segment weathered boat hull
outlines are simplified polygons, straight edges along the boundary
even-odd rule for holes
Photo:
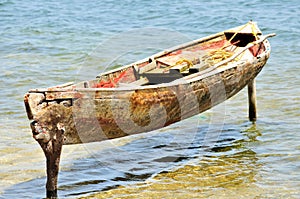
[[[31,115],[29,115],[30,119],[34,119],[33,131],[37,132],[36,127],[48,131],[51,129],[56,129],[58,124],[64,128],[64,144],[73,144],[106,140],[149,131],[158,129],[200,113],[222,102],[236,94],[258,75],[268,59],[268,53],[251,62],[244,62],[225,70],[219,69],[215,73],[201,79],[193,81],[183,80],[179,83],[169,83],[159,87],[141,88],[124,88],[107,91],[98,91],[94,89],[84,89],[76,91],[68,91],[64,92],[48,91],[44,93],[28,93],[25,98],[26,107],[29,107]],[[61,103],[49,103],[43,105],[43,101],[50,101],[53,97],[57,100],[62,99]],[[36,98],[39,100],[38,105],[33,109]],[[65,99],[71,99],[67,105]]]

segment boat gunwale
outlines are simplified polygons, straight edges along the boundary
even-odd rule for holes
[[[102,92],[100,91],[107,92],[118,92],[116,91],[123,92],[128,92],[137,90],[156,89],[171,87],[177,86],[185,84],[190,84],[194,82],[199,81],[203,79],[217,74],[236,67],[243,64],[247,64],[245,60],[241,60],[239,61],[230,63],[227,66],[218,68],[219,67],[213,68],[216,66],[215,65],[201,72],[202,74],[192,78],[188,79],[180,78],[171,82],[158,84],[154,85],[139,86],[135,86],[128,84],[128,87],[124,86],[125,87],[107,88],[63,88],[59,87],[55,88],[37,89],[33,89],[29,90],[29,93],[43,93],[48,92],[46,93],[59,92]],[[264,43],[268,48],[261,54],[259,58],[254,58],[250,61],[254,62],[259,59],[261,59],[269,56],[270,52],[270,47],[269,42],[267,39],[263,41]],[[226,63],[219,65],[221,66],[225,64]],[[132,66],[128,65],[127,68]],[[188,77],[190,76],[185,76]]]
[[[230,58],[222,61],[215,64],[209,68],[202,71],[175,80],[167,83],[163,83],[152,85],[147,85],[141,86],[128,83],[128,87],[124,83],[125,86],[110,88],[74,88],[75,84],[64,86],[59,85],[54,87],[44,88],[30,89],[27,93],[43,93],[64,92],[68,92],[72,93],[81,92],[128,92],[139,90],[156,89],[166,88],[171,87],[175,87],[180,85],[189,84],[217,74],[236,67],[240,65],[245,64],[246,60],[241,60],[229,63],[230,62]],[[165,55],[181,49],[187,48],[191,46],[217,38],[223,36],[226,31],[230,31],[238,29],[246,25],[241,25],[243,26],[239,26],[204,37],[184,43],[160,52],[148,57],[130,64],[120,67],[100,74],[95,78],[100,78],[100,76],[106,75],[121,71],[129,68],[141,63],[146,62],[150,59],[157,59]],[[268,58],[270,54],[270,45],[267,37],[258,43],[264,43],[264,45],[268,47],[261,53],[259,57],[254,57],[246,61],[254,62],[263,58],[264,59]],[[248,44],[245,48],[249,49]],[[79,84],[86,81],[76,83]],[[225,67],[221,65],[226,65]],[[191,75],[194,76],[190,78]]]

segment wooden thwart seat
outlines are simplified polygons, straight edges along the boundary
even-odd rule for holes
[[[209,65],[204,63],[199,63],[199,64],[192,66],[194,67],[189,68],[189,73],[192,73],[190,74],[195,73],[196,73],[206,69],[210,66]]]
[[[141,77],[141,78],[135,81],[130,83],[130,85],[132,85],[141,86],[149,83],[149,80],[145,77]]]

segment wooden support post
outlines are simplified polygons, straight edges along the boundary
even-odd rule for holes
[[[46,157],[47,171],[47,179],[46,188],[47,192],[46,194],[47,198],[57,198],[57,185],[59,169],[60,158],[62,146],[58,140],[52,140],[46,145],[41,145]]]
[[[57,198],[57,185],[59,169],[60,157],[62,149],[63,141],[64,135],[63,137],[64,130],[65,129],[58,124],[57,127],[53,128],[52,131],[45,130],[41,125],[36,122],[31,123],[31,127],[33,131],[33,136],[35,140],[39,143],[45,155],[46,159],[47,172],[46,195],[47,198]]]
[[[249,110],[249,120],[254,123],[256,122],[257,117],[257,113],[256,108],[257,110],[256,95],[256,86],[255,79],[254,79],[250,81],[248,85],[248,94]]]

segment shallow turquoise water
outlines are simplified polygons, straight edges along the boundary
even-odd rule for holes
[[[236,161],[224,175],[244,170],[242,177],[244,187],[259,187],[257,198],[300,198],[300,173],[299,98],[300,40],[298,36],[300,32],[299,7],[298,1],[240,1],[228,2],[223,0],[215,2],[205,1],[174,1],[170,3],[163,1],[103,1],[99,2],[71,1],[34,1],[0,0],[0,96],[0,137],[0,198],[44,198],[45,169],[44,157],[37,143],[32,139],[29,125],[22,102],[24,93],[30,88],[45,87],[95,76],[109,65],[126,63],[137,60],[165,48],[245,23],[251,19],[257,22],[264,33],[277,33],[276,37],[271,39],[272,53],[267,64],[257,79],[258,110],[259,118],[255,128],[247,120],[247,96],[245,90],[230,100],[207,112],[177,124],[153,133],[99,144],[67,146],[64,148],[59,183],[59,195],[63,198],[78,198],[98,191],[113,189],[117,186],[142,182],[163,171],[169,171],[190,164],[200,165],[199,161],[204,157],[208,167],[221,161],[227,161],[226,157]],[[239,187],[236,191],[238,195],[250,198],[249,193],[254,191]],[[205,193],[215,192],[216,196],[220,193],[210,185]],[[205,135],[211,135],[215,133],[219,136],[213,138],[211,144]],[[228,185],[220,188],[229,191]],[[238,162],[241,158],[246,160]]]

